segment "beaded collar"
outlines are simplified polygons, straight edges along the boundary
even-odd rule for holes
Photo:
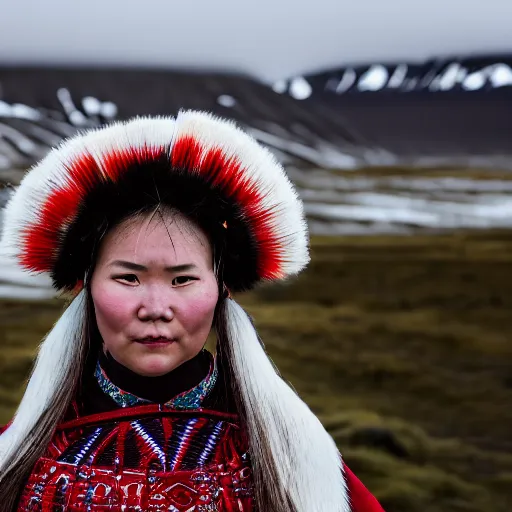
[[[185,392],[179,394],[164,404],[164,407],[171,409],[195,409],[200,408],[203,401],[215,385],[218,375],[218,371],[216,357],[212,357],[209,371],[207,375],[199,384]],[[121,389],[111,381],[101,366],[98,359],[95,371],[95,376],[102,391],[106,394],[120,407],[124,408],[154,403],[149,400],[137,396]]]

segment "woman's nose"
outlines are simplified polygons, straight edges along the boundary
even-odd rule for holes
[[[163,293],[156,291],[143,298],[143,299],[138,310],[138,318],[142,321],[155,321],[160,320],[170,322],[174,317],[174,310],[171,302],[171,298],[168,293]]]

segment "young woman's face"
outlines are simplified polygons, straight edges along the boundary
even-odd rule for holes
[[[211,247],[205,234],[196,226],[181,215],[157,215],[152,218],[148,216],[142,219],[126,221],[108,234],[102,243],[91,283],[91,289],[97,324],[105,347],[116,361],[138,374],[145,376],[157,376],[164,375],[199,353],[206,341],[211,329],[218,296],[218,287],[214,273]]]

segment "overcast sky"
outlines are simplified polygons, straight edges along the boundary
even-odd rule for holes
[[[512,0],[504,0],[198,0],[1,0],[0,64],[95,64],[211,68],[247,72],[269,82],[285,77],[310,71],[353,63],[403,59],[420,59],[457,53],[512,52]]]

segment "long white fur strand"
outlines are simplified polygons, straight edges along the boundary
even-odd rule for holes
[[[86,315],[86,298],[85,291],[81,291],[74,299],[41,344],[34,369],[21,402],[10,426],[0,437],[0,473],[5,469],[4,464],[11,456],[18,451],[21,443],[26,438],[45,410],[53,400],[56,392],[60,387],[70,385],[64,380],[70,366],[77,364],[80,347],[80,342],[76,337],[81,337]]]
[[[234,300],[228,299],[224,307],[228,340],[231,345],[234,370],[241,381],[241,391],[247,411],[247,420],[250,432],[254,432],[263,425],[268,434],[272,454],[282,485],[287,491],[298,512],[351,512],[345,481],[343,476],[341,456],[333,440],[321,423],[308,407],[275,371],[273,366],[260,343],[254,328],[246,313]],[[257,454],[260,450],[258,436],[249,439],[252,451]]]

